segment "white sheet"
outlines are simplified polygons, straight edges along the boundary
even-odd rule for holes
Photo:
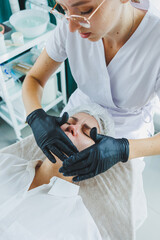
[[[133,164],[131,164],[132,161],[125,163],[127,164],[120,163],[113,167],[105,173],[95,177],[95,178],[84,181],[80,183],[80,188],[79,193],[82,198],[85,205],[89,211],[99,229],[101,235],[103,240],[131,240],[135,239],[135,232],[137,228],[142,224],[146,217],[146,205],[138,205],[140,209],[136,207],[137,203],[140,204],[139,200],[144,198],[143,186],[139,185],[139,191],[137,194],[137,185],[143,181],[140,178],[142,174],[138,174],[144,169],[138,168],[140,170],[138,172],[137,169],[133,169],[133,166],[137,166],[141,160],[135,159]],[[3,152],[14,154],[29,161],[36,159],[45,159],[45,157],[36,145],[34,138],[31,136],[22,141],[4,149]],[[141,163],[140,166],[144,166]]]
[[[38,161],[37,160],[27,161],[14,155],[4,154],[0,154],[0,230],[0,238],[4,240],[14,240],[12,239],[21,240],[23,239],[34,240],[103,240],[93,219],[83,203],[82,199],[78,194],[79,186],[56,177],[52,177],[49,184],[44,184],[29,191],[27,191],[35,175],[35,167]]]

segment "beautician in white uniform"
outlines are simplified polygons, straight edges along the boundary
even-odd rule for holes
[[[130,159],[133,164],[135,158],[150,155],[155,155],[160,154],[160,133],[151,138],[154,132],[153,123],[153,109],[156,96],[160,97],[160,16],[159,12],[155,10],[151,3],[146,0],[87,0],[83,1],[79,0],[57,0],[68,16],[68,21],[65,19],[59,24],[53,32],[48,41],[46,47],[29,73],[26,78],[23,85],[23,97],[26,110],[28,116],[27,120],[32,129],[38,145],[51,161],[55,162],[50,152],[51,151],[64,161],[63,166],[60,171],[67,175],[74,175],[73,181],[80,181],[84,179],[90,178],[107,170],[119,161],[125,162]],[[95,102],[108,109],[114,120],[116,131],[116,139],[96,134],[96,129],[92,129],[90,136],[95,140],[95,145],[79,153],[75,147],[60,129],[61,125],[68,120],[68,116],[65,112],[60,118],[48,116],[43,110],[41,104],[41,99],[43,88],[49,77],[60,65],[66,58],[68,58],[73,76],[79,88],[72,95],[69,100],[68,104],[64,110],[86,103],[91,104]],[[139,159],[139,164],[143,166],[142,159]],[[133,166],[138,169],[137,161]],[[69,156],[66,160],[65,153]],[[74,17],[71,15],[78,15],[79,17]]]

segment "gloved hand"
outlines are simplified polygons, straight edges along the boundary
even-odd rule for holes
[[[84,180],[90,178],[91,178],[101,173],[106,171],[114,165],[120,161],[125,162],[128,160],[129,154],[129,144],[128,140],[124,138],[120,139],[114,139],[114,138],[98,134],[97,135],[97,130],[96,128],[92,128],[90,133],[90,137],[95,141],[95,144],[88,148],[72,156],[65,160],[64,159],[63,165],[64,166],[59,169],[59,172],[63,172],[64,177],[65,176],[75,176],[73,179],[75,182]]]
[[[69,116],[67,112],[64,113],[62,117],[57,117],[48,115],[43,109],[38,109],[29,114],[26,120],[32,129],[37,144],[48,158],[51,162],[55,163],[56,161],[54,157],[51,153],[52,152],[53,153],[59,158],[63,161],[65,159],[73,154],[78,152],[77,148],[75,147],[71,141],[67,136],[62,130],[60,127],[62,125],[68,121]]]

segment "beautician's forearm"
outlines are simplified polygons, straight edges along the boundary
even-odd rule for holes
[[[57,70],[61,63],[55,61],[49,57],[46,51],[46,49],[44,49],[40,55],[30,71],[26,77],[23,84],[23,99],[27,115],[31,113],[33,111],[39,108],[41,108],[41,100],[44,86],[52,74]]]
[[[129,140],[129,159],[137,158],[140,157],[156,155],[160,155],[160,133],[157,134],[150,138],[141,139],[137,139]]]
[[[33,111],[37,109],[42,107],[41,105],[41,101],[43,90],[42,86],[39,83],[36,79],[29,75],[25,78],[23,85],[22,92],[23,100],[27,116]]]

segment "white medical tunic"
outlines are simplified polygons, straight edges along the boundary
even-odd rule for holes
[[[95,102],[108,109],[108,110],[112,115],[115,123],[116,137],[138,138],[147,137],[154,133],[153,123],[152,119],[153,113],[154,100],[157,95],[160,97],[160,14],[151,4],[147,12],[136,31],[117,53],[111,61],[108,66],[106,66],[105,55],[102,39],[96,42],[92,42],[87,39],[83,39],[78,32],[71,33],[67,24],[65,21],[60,23],[59,24],[52,33],[46,45],[46,49],[49,56],[54,60],[58,62],[62,62],[67,58],[68,58],[72,74],[78,86],[78,88],[71,96],[65,111],[69,108],[86,103]]]
[[[79,186],[56,177],[52,177],[49,184],[44,184],[32,190],[28,191],[28,189],[32,182],[35,174],[35,167],[37,164],[38,160],[28,161],[9,154],[1,154],[0,157],[0,239],[5,240],[101,240],[101,237],[97,227],[89,212],[83,203],[82,199],[78,194]]]

